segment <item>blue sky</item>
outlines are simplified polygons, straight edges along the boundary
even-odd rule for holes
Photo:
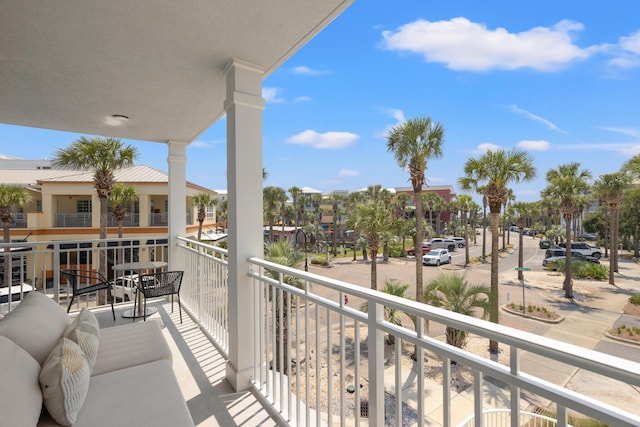
[[[458,192],[457,179],[462,175],[465,161],[489,148],[523,148],[533,156],[539,174],[536,180],[513,187],[518,201],[537,201],[547,171],[569,161],[577,161],[595,177],[618,170],[623,162],[640,151],[640,3],[636,0],[613,0],[605,3],[568,0],[525,2],[464,0],[450,1],[359,0],[264,82],[264,166],[270,174],[265,185],[312,187],[323,191],[354,190],[378,183],[385,187],[408,186],[408,173],[400,169],[386,147],[386,131],[406,118],[429,115],[446,129],[442,158],[430,161],[426,174],[429,185],[453,185]],[[225,119],[205,131],[188,149],[188,180],[212,189],[226,189]],[[0,154],[24,158],[46,158],[78,137],[76,134],[0,125]],[[140,148],[140,162],[166,171],[166,150],[158,144],[128,141]]]

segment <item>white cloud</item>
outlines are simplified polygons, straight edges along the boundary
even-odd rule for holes
[[[621,150],[620,152],[624,155],[631,157],[640,154],[640,145],[633,145]]]
[[[210,148],[211,146],[211,144],[207,142],[198,140],[194,141],[189,145],[189,147],[198,148]]]
[[[284,98],[280,97],[279,97],[281,90],[281,89],[273,87],[263,87],[262,90],[262,96],[268,104],[269,103],[280,103],[284,102]]]
[[[496,151],[501,149],[503,148],[499,146],[491,143],[483,143],[477,146],[477,153],[484,153],[488,151]]]
[[[387,138],[393,127],[394,127],[406,121],[406,119],[403,111],[398,109],[388,109],[383,112],[393,118],[394,118],[396,122],[391,124],[387,125],[384,130],[375,136],[382,138]]]
[[[636,129],[628,128],[608,127],[602,126],[598,128],[605,130],[626,135],[631,137],[640,139],[640,130]]]
[[[431,22],[421,19],[404,25],[393,31],[383,31],[383,47],[390,50],[406,51],[422,55],[427,62],[437,62],[446,64],[448,68],[456,70],[479,71],[486,71],[494,69],[507,70],[530,68],[540,71],[551,72],[559,69],[574,61],[588,58],[595,48],[583,49],[572,43],[572,33],[583,29],[583,25],[572,21],[564,20],[550,27],[537,27],[518,33],[510,33],[504,28],[489,29],[483,24],[472,22],[462,16],[446,21]]]
[[[620,68],[631,68],[640,66],[640,31],[639,31],[629,36],[621,37],[617,46],[610,49],[616,57],[609,61],[610,65]]]
[[[311,76],[326,74],[327,72],[328,71],[316,70],[312,69],[306,66],[297,66],[292,69],[293,74],[308,75],[313,75]]]
[[[301,96],[296,98],[295,98],[294,102],[306,102],[311,101],[311,97],[307,96]]]
[[[292,144],[297,144],[308,145],[315,148],[322,149],[340,149],[350,147],[359,137],[359,135],[349,132],[333,132],[319,133],[312,130],[306,130],[287,139],[286,142]]]
[[[519,148],[532,151],[546,151],[550,149],[551,145],[548,141],[542,140],[521,140],[515,145]]]
[[[516,105],[509,106],[511,110],[528,118],[532,120],[540,122],[544,124],[551,129],[559,132],[567,135],[567,132],[561,129],[556,125],[550,121],[542,117],[536,115],[526,110],[520,108]]]
[[[358,171],[346,169],[340,169],[339,174],[340,177],[349,177],[356,176],[360,175],[360,172]]]

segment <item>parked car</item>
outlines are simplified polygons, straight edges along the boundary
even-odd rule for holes
[[[592,246],[585,242],[571,242],[571,252],[577,251],[584,255],[598,258],[602,257],[601,248],[597,246]],[[565,244],[560,244],[561,247],[565,247]]]
[[[451,263],[452,257],[447,249],[433,249],[423,255],[422,260],[423,265],[434,265],[438,266],[444,263]]]
[[[433,238],[426,243],[430,245],[434,248],[446,249],[450,252],[455,251],[458,246],[458,243],[452,239],[442,238]]]
[[[114,297],[116,302],[125,301],[133,301],[136,293],[136,286],[138,278],[138,274],[135,274],[122,277],[118,277],[113,280],[113,284],[112,293]]]
[[[542,249],[547,249],[551,247],[552,243],[551,241],[546,239],[543,239],[539,241],[539,248]]]
[[[458,248],[462,248],[466,246],[466,239],[461,237],[452,237],[453,242],[454,241],[458,243],[457,244]]]
[[[426,243],[423,243],[422,246],[422,255],[426,254],[430,250],[432,249],[432,246]],[[416,255],[416,250],[414,246],[406,251],[407,253],[407,255],[414,256]]]
[[[561,256],[554,256],[543,259],[542,266],[548,270],[554,271],[558,270],[559,266],[559,260],[566,259],[566,250],[565,254]],[[600,263],[599,258],[584,255],[579,252],[571,251],[572,259],[578,261]]]

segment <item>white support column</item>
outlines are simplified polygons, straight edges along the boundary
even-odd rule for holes
[[[262,96],[262,69],[234,59],[225,70],[227,81],[227,95],[225,103],[225,109],[227,116],[227,169],[228,199],[229,303],[228,307],[229,325],[229,357],[226,370],[226,377],[236,391],[248,390],[253,372],[254,354],[253,332],[255,314],[248,308],[252,306],[254,291],[251,280],[248,276],[249,268],[248,258],[263,255],[262,154],[262,111],[264,107],[264,100]]]
[[[172,250],[176,245],[178,236],[184,235],[186,230],[186,144],[181,142],[169,141],[168,146],[168,213],[169,255],[169,270],[184,270],[185,261],[179,257],[180,251]]]

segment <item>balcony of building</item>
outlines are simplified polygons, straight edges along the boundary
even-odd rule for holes
[[[69,289],[58,273],[61,268],[95,268],[101,252],[105,251],[112,278],[119,276],[112,268],[116,262],[181,259],[179,269],[185,272],[181,294],[185,322],[180,324],[178,309],[163,299],[152,301],[159,311],[152,317],[162,322],[165,336],[174,352],[174,369],[196,425],[257,425],[262,423],[288,425],[422,425],[435,426],[522,425],[534,418],[541,425],[568,426],[568,415],[593,418],[612,426],[635,426],[640,424],[640,414],[621,402],[602,401],[564,386],[565,377],[581,371],[580,377],[608,387],[640,388],[640,364],[595,351],[392,296],[358,286],[251,257],[245,275],[250,278],[249,298],[241,303],[242,320],[249,320],[248,334],[238,335],[239,323],[232,314],[237,285],[230,279],[228,251],[181,237],[170,247],[163,235],[146,241],[110,240],[106,246],[100,241],[12,243],[12,298],[2,300],[1,313],[14,309],[23,292],[45,292],[66,308],[69,300]],[[481,355],[446,344],[441,332],[448,328],[463,330],[476,337],[497,340],[506,359],[488,353]],[[240,356],[248,359],[250,386],[236,394],[233,387],[233,342],[242,341],[247,351]],[[102,328],[132,320],[118,317],[114,323],[109,308],[99,307],[97,294],[79,298],[70,309],[75,310],[88,306],[100,314]],[[384,312],[391,308],[415,316],[417,328],[398,326],[385,320]],[[131,308],[124,298],[118,298],[118,311]],[[458,374],[463,366],[470,378],[465,385]],[[52,278],[48,287],[39,286],[48,275]],[[367,313],[359,310],[363,302],[369,307]]]

